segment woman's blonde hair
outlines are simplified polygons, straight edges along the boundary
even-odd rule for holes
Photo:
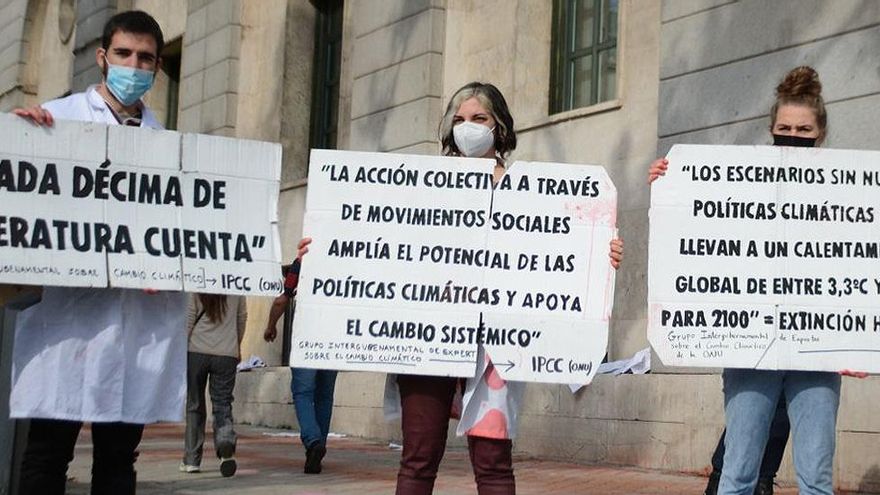
[[[476,98],[480,103],[492,116],[496,123],[494,134],[495,139],[494,146],[497,154],[503,159],[516,148],[516,135],[514,129],[514,122],[505,99],[497,87],[489,83],[471,82],[457,90],[450,100],[439,126],[439,137],[441,142],[443,155],[452,156],[461,156],[461,152],[455,144],[453,136],[454,118],[455,114],[463,102],[471,98]]]
[[[776,100],[771,110],[771,133],[776,123],[778,109],[784,105],[798,105],[807,107],[813,110],[816,118],[819,132],[817,140],[817,145],[823,141],[826,135],[827,125],[827,114],[823,98],[821,94],[822,86],[818,74],[811,66],[799,66],[788,72],[776,88]]]

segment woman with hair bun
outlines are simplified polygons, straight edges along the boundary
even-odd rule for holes
[[[725,451],[718,493],[722,495],[752,495],[757,483],[760,464],[778,402],[783,398],[787,403],[788,415],[793,435],[794,460],[800,495],[832,495],[832,480],[836,422],[840,395],[840,375],[866,377],[865,373],[844,370],[838,373],[814,371],[738,369],[727,368],[723,372],[726,426]],[[775,145],[812,147],[821,145],[827,134],[827,116],[818,75],[812,67],[800,66],[788,72],[776,89],[776,99],[771,111],[770,131]],[[649,184],[664,175],[668,166],[667,159],[658,159],[650,165]]]
[[[790,71],[776,87],[776,100],[771,110],[771,133],[774,139],[774,145],[809,147],[821,146],[827,134],[827,115],[823,99],[821,95],[822,86],[817,73],[812,67],[800,66]]]

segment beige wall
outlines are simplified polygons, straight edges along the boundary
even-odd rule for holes
[[[284,78],[278,76],[283,75],[285,47],[287,0],[262,0],[258,2],[241,2],[241,46],[238,65],[238,101],[235,137],[278,142],[280,137],[281,121],[281,106]]]
[[[368,0],[351,0],[345,4],[347,10],[345,35],[349,37],[349,47],[343,61],[343,73],[346,95],[344,121],[340,121],[340,127],[347,128],[345,148],[354,150],[436,154],[436,125],[441,109],[442,58],[444,53],[446,13],[443,0],[389,0],[381,3]]]
[[[75,36],[75,24],[73,4],[70,0],[36,0],[26,1],[16,0],[0,2],[0,13],[9,17],[0,19],[4,26],[0,30],[0,109],[7,110],[17,107],[35,105],[43,101],[58,98],[70,89],[73,61],[72,49]]]
[[[27,50],[25,68],[22,79],[24,92],[28,95],[24,105],[30,105],[62,96],[70,87],[73,59],[71,51],[76,28],[69,22],[59,23],[59,18],[63,8],[68,16],[71,3],[58,0],[45,0],[41,2],[31,2],[29,10],[35,7],[32,19],[26,29],[32,30],[28,36],[30,44]]]
[[[280,138],[284,149],[284,165],[282,173],[283,189],[304,185],[308,167],[311,94],[316,12],[309,0],[288,0],[284,46],[284,57],[281,68],[283,83],[281,126]],[[291,245],[294,241],[288,240],[287,245]],[[298,236],[300,232],[289,232]]]
[[[162,29],[165,42],[181,37],[185,30],[187,18],[187,2],[183,0],[170,1],[164,0],[118,0],[118,11],[133,10],[142,10],[148,13],[156,19]]]

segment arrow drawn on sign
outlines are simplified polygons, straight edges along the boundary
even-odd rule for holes
[[[508,372],[516,365],[510,360],[506,361],[508,362],[502,363],[494,363],[496,367],[506,366],[507,368],[503,371]]]

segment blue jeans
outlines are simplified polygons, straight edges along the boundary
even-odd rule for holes
[[[300,437],[304,446],[308,448],[318,444],[325,445],[329,431],[333,405],[334,392],[337,370],[322,370],[299,368],[291,368],[292,375],[291,384],[291,391],[297,418],[300,429]]]
[[[771,423],[767,444],[764,450],[759,472],[759,479],[767,479],[773,481],[780,467],[786,445],[788,441],[790,427],[785,399],[783,395],[779,401]],[[718,473],[723,472],[723,462],[725,451],[725,443],[726,431],[721,434],[711,460],[713,472]]]
[[[793,441],[795,470],[796,469],[800,495],[832,495],[832,473],[835,444],[835,431],[840,391],[840,375],[828,372],[752,370],[748,369],[725,369],[723,374],[727,433],[723,469],[718,494],[723,495],[752,495],[757,481],[759,468],[780,394],[784,394],[787,403]]]

